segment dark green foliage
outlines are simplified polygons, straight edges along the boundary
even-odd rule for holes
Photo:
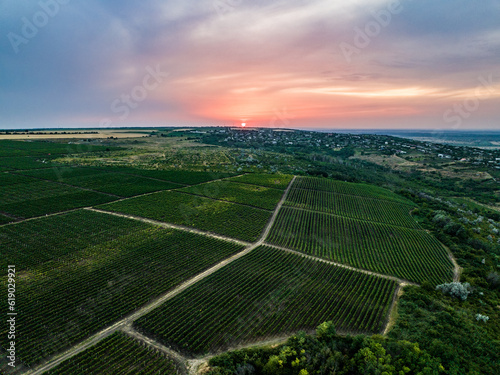
[[[207,375],[234,374],[275,375],[352,375],[367,374],[394,375],[440,374],[445,372],[445,368],[441,364],[439,358],[432,356],[428,351],[420,349],[419,345],[405,341],[398,341],[384,338],[380,336],[367,337],[363,336],[343,337],[333,334],[314,337],[302,334],[290,338],[285,345],[270,349],[248,349],[228,353],[212,358],[209,363],[211,367]]]
[[[44,373],[47,375],[104,375],[119,374],[152,375],[160,374],[169,375],[177,375],[178,371],[173,361],[161,353],[152,348],[150,348],[121,332],[117,332],[85,351],[63,362],[54,369]]]
[[[396,325],[390,333],[389,337],[400,340],[416,341],[432,355],[440,358],[448,374],[486,374],[495,375],[500,373],[500,343],[498,339],[498,328],[495,334],[491,330],[494,323],[491,319],[488,323],[480,324],[475,318],[475,312],[484,310],[486,307],[472,307],[479,304],[473,301],[462,302],[451,297],[444,298],[440,291],[430,292],[417,288],[412,287],[407,289],[399,304],[399,318]],[[496,320],[500,314],[493,312]],[[496,342],[488,337],[497,337]],[[491,310],[487,310],[487,315],[492,314]]]
[[[340,331],[373,333],[381,331],[397,285],[392,281],[337,267],[321,262],[306,259],[297,255],[267,247],[260,247],[249,254],[218,271],[165,303],[160,308],[137,320],[136,327],[151,336],[188,354],[199,354],[224,350],[231,346],[289,334],[302,330],[313,330],[321,321],[332,320]],[[332,334],[331,330],[325,329],[325,337]]]

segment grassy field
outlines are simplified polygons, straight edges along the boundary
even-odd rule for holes
[[[317,212],[311,212],[287,207],[283,207],[280,211],[276,220],[266,241],[273,244],[290,248],[312,255],[356,267],[398,277],[419,283],[427,280],[436,284],[452,281],[453,276],[453,266],[443,246],[433,237],[423,230],[417,230],[385,224],[363,221]]]
[[[52,370],[45,373],[47,375],[114,375],[123,374],[146,375],[155,375],[159,374],[170,375],[174,375],[178,374],[176,367],[173,361],[164,355],[153,349],[145,347],[144,345],[123,333],[117,332],[80,354],[65,361]]]
[[[223,180],[180,189],[178,191],[184,192],[216,199],[244,204],[273,211],[283,195],[283,191],[266,187],[232,182],[228,180]]]
[[[156,310],[136,321],[136,328],[166,344],[190,355],[197,355],[221,351],[235,345],[293,333],[302,330],[311,330],[324,321],[333,320],[337,329],[341,331],[374,333],[380,331],[396,287],[394,282],[303,258],[297,255],[266,247],[261,247],[241,258],[168,301]]]
[[[134,215],[170,223],[187,226],[219,234],[246,241],[256,241],[260,236],[265,226],[273,214],[269,211],[192,195],[174,191],[167,191],[125,200],[110,204],[99,206],[100,209]]]
[[[0,227],[1,246],[0,265],[5,270],[10,263],[16,265],[17,277],[16,289],[18,297],[16,307],[20,313],[17,318],[18,341],[16,347],[20,357],[26,364],[32,365],[70,346],[109,325],[172,288],[233,254],[242,250],[241,246],[189,233],[163,229],[136,221],[88,211],[80,210],[71,213]],[[0,327],[0,345],[5,348],[7,344],[7,325]],[[5,289],[7,280],[4,276],[0,280],[1,289]],[[5,315],[8,307],[6,303],[0,310]]]

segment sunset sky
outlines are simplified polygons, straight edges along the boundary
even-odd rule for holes
[[[0,1],[0,128],[140,126],[229,125],[245,123],[250,126],[301,128],[382,128],[462,130],[469,129],[500,129],[500,0],[348,0],[175,0],[84,0]]]

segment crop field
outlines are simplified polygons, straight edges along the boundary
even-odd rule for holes
[[[0,211],[21,218],[29,218],[77,208],[90,206],[109,202],[115,200],[116,198],[103,194],[97,192],[87,191],[53,182],[44,181],[33,178],[5,173],[0,174],[0,195],[3,199],[0,203]]]
[[[388,190],[376,186],[338,181],[329,179],[325,179],[308,177],[301,177],[296,179],[294,186],[295,189],[302,189],[326,191],[333,193],[381,199],[383,200],[398,201],[409,205],[414,206],[412,202]]]
[[[260,236],[272,215],[271,211],[211,199],[175,191],[165,191],[149,195],[125,200],[100,206],[98,208],[105,210],[143,217],[174,224],[187,226],[215,233],[250,242],[256,241]]]
[[[49,168],[53,165],[51,163],[52,157],[0,157],[0,168],[3,168],[3,170],[24,170],[44,168]]]
[[[321,322],[332,320],[338,330],[354,333],[363,332],[380,332],[396,287],[395,282],[304,258],[295,254],[263,246],[215,273],[167,302],[157,309],[136,321],[135,327],[147,335],[188,354],[195,355],[218,352],[232,346],[315,328]]]
[[[142,169],[121,167],[119,168],[112,168],[113,171],[146,177],[158,179],[183,185],[194,185],[220,179],[235,176],[231,173],[209,172],[178,170],[164,170]]]
[[[297,188],[292,188],[289,193],[285,205],[292,207],[306,209],[359,219],[384,223],[416,229],[421,228],[411,216],[410,211],[415,207],[394,201],[394,202],[366,197],[362,197],[344,194],[333,193],[321,190],[309,190]]]
[[[180,189],[178,191],[209,197],[210,198],[245,204],[252,206],[269,210],[273,210],[280,200],[283,195],[283,191],[266,187],[239,183],[223,180]]]
[[[60,143],[43,141],[24,141],[4,140],[0,140],[0,157],[7,156],[30,156],[28,155],[37,156],[44,155],[48,156],[58,154],[76,154],[92,152],[98,152],[120,150],[121,148],[96,145]]]
[[[245,174],[245,175],[234,177],[228,180],[232,181],[268,187],[283,190],[285,190],[293,178],[293,176],[280,174]]]
[[[0,214],[0,225],[2,225],[10,222],[14,220],[4,215]]]
[[[25,172],[23,174],[39,178],[62,182],[66,184],[93,190],[121,197],[129,197],[142,194],[179,187],[179,185],[153,179],[98,169],[84,168],[67,168],[55,168]]]
[[[361,268],[394,276],[416,282],[421,282],[428,280],[434,283],[440,283],[444,281],[451,281],[453,266],[443,246],[433,237],[423,230],[417,230],[379,223],[369,222],[322,213],[305,211],[287,207],[283,207],[280,211],[276,220],[266,241],[272,244],[289,248],[322,258]]]
[[[21,359],[25,364],[32,365],[68,347],[111,324],[188,279],[230,256],[242,250],[241,246],[194,234],[161,228],[140,222],[85,210],[78,210],[73,212],[1,227],[0,234],[2,245],[0,252],[0,266],[6,270],[8,264],[15,264],[17,276],[16,288],[18,297],[15,308],[23,313],[17,316],[17,328],[19,339],[16,347]],[[6,348],[7,328],[6,324],[0,328],[0,345]],[[6,278],[1,277],[0,287],[5,290]],[[8,305],[4,304],[0,309],[4,316]]]
[[[52,370],[45,373],[45,375],[109,375],[114,374],[155,375],[159,374],[170,375],[174,375],[178,373],[174,362],[163,354],[145,346],[132,338],[121,332],[117,332],[80,354],[65,361]]]

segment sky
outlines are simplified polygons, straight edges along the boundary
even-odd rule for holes
[[[500,129],[500,0],[494,0],[223,0],[39,0],[0,0],[0,129],[28,128],[227,125],[294,128],[431,129],[435,130]]]

